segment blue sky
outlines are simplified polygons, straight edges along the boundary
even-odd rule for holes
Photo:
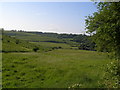
[[[85,16],[91,15],[93,12],[97,11],[96,8],[96,7],[93,2],[10,2],[2,3],[1,1],[0,6],[1,10],[0,8],[1,13],[0,16],[0,20],[2,20],[2,22],[0,22],[0,27],[9,30],[13,29],[14,30],[18,30],[35,31],[50,32],[67,33],[84,33],[85,31]]]

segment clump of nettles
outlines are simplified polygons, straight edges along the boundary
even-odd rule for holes
[[[101,86],[109,88],[120,88],[120,69],[119,60],[115,60],[113,61],[108,64],[107,65],[106,72],[105,72],[103,77],[104,81],[101,85]]]
[[[67,88],[81,88],[82,86],[82,84],[75,84],[69,87]]]

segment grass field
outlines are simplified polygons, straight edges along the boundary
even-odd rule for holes
[[[95,51],[79,50],[78,45],[77,47],[78,42],[70,41],[71,38],[65,39],[61,39],[42,35],[44,36],[23,32],[19,32],[5,31],[6,35],[5,34],[0,38],[2,41],[2,52],[2,80],[3,88],[62,88],[77,87],[79,84],[79,88],[98,88],[103,79],[102,78],[104,74],[106,66],[110,61],[107,56],[107,53],[99,52]],[[37,48],[37,51],[34,50]],[[63,41],[67,41],[67,43],[65,42]]]
[[[3,53],[3,60],[2,58],[3,64],[3,87],[6,88],[51,88],[67,88],[72,86],[76,84],[80,84],[80,87],[83,88],[95,88],[99,87],[99,82],[102,82],[101,78],[102,78],[104,72],[104,68],[105,68],[107,63],[110,61],[105,53],[100,53],[93,51],[78,50],[68,49],[58,49],[52,51],[41,53],[34,52],[20,53]]]
[[[30,42],[37,45],[41,45],[39,46],[47,48],[50,47],[48,48],[56,47],[60,47],[64,49],[68,49],[73,48],[69,45],[64,43],[57,43],[45,42]]]

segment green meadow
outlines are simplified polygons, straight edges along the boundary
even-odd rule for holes
[[[26,40],[23,39],[19,35],[15,36],[12,32],[10,33],[6,32],[4,33],[8,33],[2,37],[3,46],[2,61],[2,80],[3,88],[78,88],[98,88],[99,86],[103,81],[102,77],[103,77],[107,63],[111,62],[110,61],[108,57],[107,53],[103,52],[91,51],[85,50],[81,50],[76,47],[71,46],[71,44],[67,43],[59,42],[60,43],[52,42],[48,42],[44,41],[40,42],[37,41],[37,42]],[[34,51],[34,47],[35,49],[37,46],[38,50]],[[36,34],[33,33],[34,38]],[[37,37],[43,37],[38,35]],[[59,38],[53,38],[56,40]],[[75,42],[72,42],[72,44],[77,42]],[[28,34],[28,35],[32,35],[33,34]],[[18,39],[18,37],[21,38],[21,39]],[[9,35],[11,34],[11,36],[7,36]],[[67,38],[66,41],[68,41],[69,42]],[[58,39],[61,40],[63,39]],[[26,37],[27,40],[27,36]]]
[[[104,72],[104,68],[108,62],[107,56],[103,53],[99,53],[90,51],[74,50],[65,49],[63,50],[57,50],[44,53],[36,53],[32,52],[26,53],[10,53],[4,54],[3,52],[3,87],[9,87],[9,88],[13,87],[17,88],[21,87],[38,88],[67,88],[75,84],[81,84],[82,89],[83,88],[87,88],[98,87]]]

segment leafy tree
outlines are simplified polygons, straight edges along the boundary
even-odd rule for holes
[[[97,3],[98,12],[93,13],[93,15],[92,16],[88,16],[86,20],[86,29],[88,29],[88,31],[86,32],[93,34],[93,38],[97,46],[98,51],[99,50],[103,50],[101,51],[105,50],[109,52],[114,52],[116,57],[118,58],[116,59],[120,58],[120,26],[119,28],[120,24],[120,3],[114,2],[99,2],[101,3]]]
[[[120,79],[119,81],[120,75],[120,68],[119,70],[120,66],[119,64],[120,56],[120,2],[98,2],[100,3],[96,3],[98,11],[94,13],[92,14],[94,15],[88,16],[87,17],[86,22],[86,26],[87,32],[91,34],[93,39],[96,44],[98,52],[99,51],[103,51],[112,52],[114,56],[115,60],[116,59],[115,63],[111,62],[112,65],[109,66],[108,68],[109,68],[107,72],[109,72],[110,75],[107,74],[109,78],[105,78],[107,79],[107,82],[105,83],[107,87],[111,88],[112,87],[119,87],[120,83],[119,84]],[[110,68],[111,67],[113,68]]]

